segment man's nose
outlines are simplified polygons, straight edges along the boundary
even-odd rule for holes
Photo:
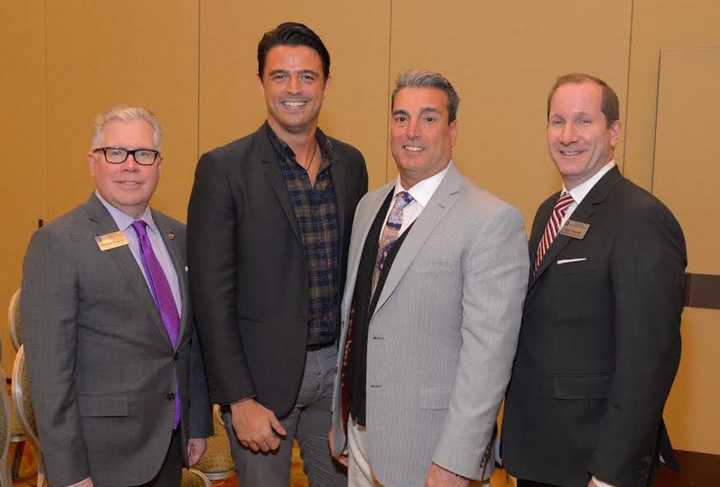
[[[288,92],[293,93],[298,93],[300,90],[300,80],[298,76],[290,76],[288,80],[287,87]]]
[[[577,132],[574,124],[570,123],[566,123],[563,127],[560,135],[560,139],[562,143],[568,144],[576,141],[577,137]]]
[[[410,118],[408,121],[406,128],[406,135],[411,138],[414,138],[420,135],[420,127],[417,119]]]

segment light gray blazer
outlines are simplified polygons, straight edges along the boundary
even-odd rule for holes
[[[181,291],[182,309],[180,337],[176,346],[172,346],[141,270],[127,245],[102,252],[95,241],[95,236],[118,231],[115,221],[93,194],[85,204],[51,222],[33,235],[25,257],[21,301],[22,330],[27,356],[32,398],[47,476],[51,485],[69,485],[91,475],[96,486],[137,485],[151,480],[162,465],[172,435],[176,390],[180,391],[183,410],[181,431],[183,448],[188,438],[207,437],[212,431],[212,419],[202,358],[194,330],[185,265],[185,230],[182,224],[154,210],[153,218],[161,233],[175,267]]]
[[[516,346],[529,270],[526,238],[522,220],[517,210],[477,187],[452,166],[406,237],[389,271],[369,325],[366,394],[366,419],[370,462],[376,477],[386,487],[422,485],[431,462],[463,476],[477,479],[492,472],[494,462],[485,457],[486,448],[492,440],[498,410],[508,382]],[[339,350],[344,350],[348,318],[364,243],[375,216],[393,186],[394,181],[365,196],[358,205],[353,226],[348,265],[348,275],[342,305],[342,330]],[[347,444],[340,413],[339,377],[342,359],[340,355],[333,404],[333,423],[336,448],[341,450]]]

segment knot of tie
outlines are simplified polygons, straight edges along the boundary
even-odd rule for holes
[[[141,239],[146,238],[147,234],[146,228],[147,224],[144,220],[140,219],[134,221],[131,225],[138,236]]]

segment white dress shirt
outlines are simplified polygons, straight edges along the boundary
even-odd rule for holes
[[[393,193],[393,201],[398,192],[406,191],[413,197],[413,201],[406,206],[402,211],[402,224],[398,236],[401,236],[420,215],[439,186],[453,162],[451,160],[447,167],[438,173],[417,183],[408,190],[403,187],[399,175],[397,178]],[[390,206],[383,222],[383,229],[393,205],[394,200]]]

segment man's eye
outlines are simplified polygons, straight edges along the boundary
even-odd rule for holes
[[[550,121],[550,125],[554,127],[559,127],[563,125],[563,121],[558,119],[556,119]]]
[[[423,118],[425,119],[424,120],[429,123],[434,123],[437,119],[436,117],[428,116]]]
[[[311,82],[315,80],[316,79],[314,75],[312,74],[303,74],[301,77],[302,80],[307,82]]]

